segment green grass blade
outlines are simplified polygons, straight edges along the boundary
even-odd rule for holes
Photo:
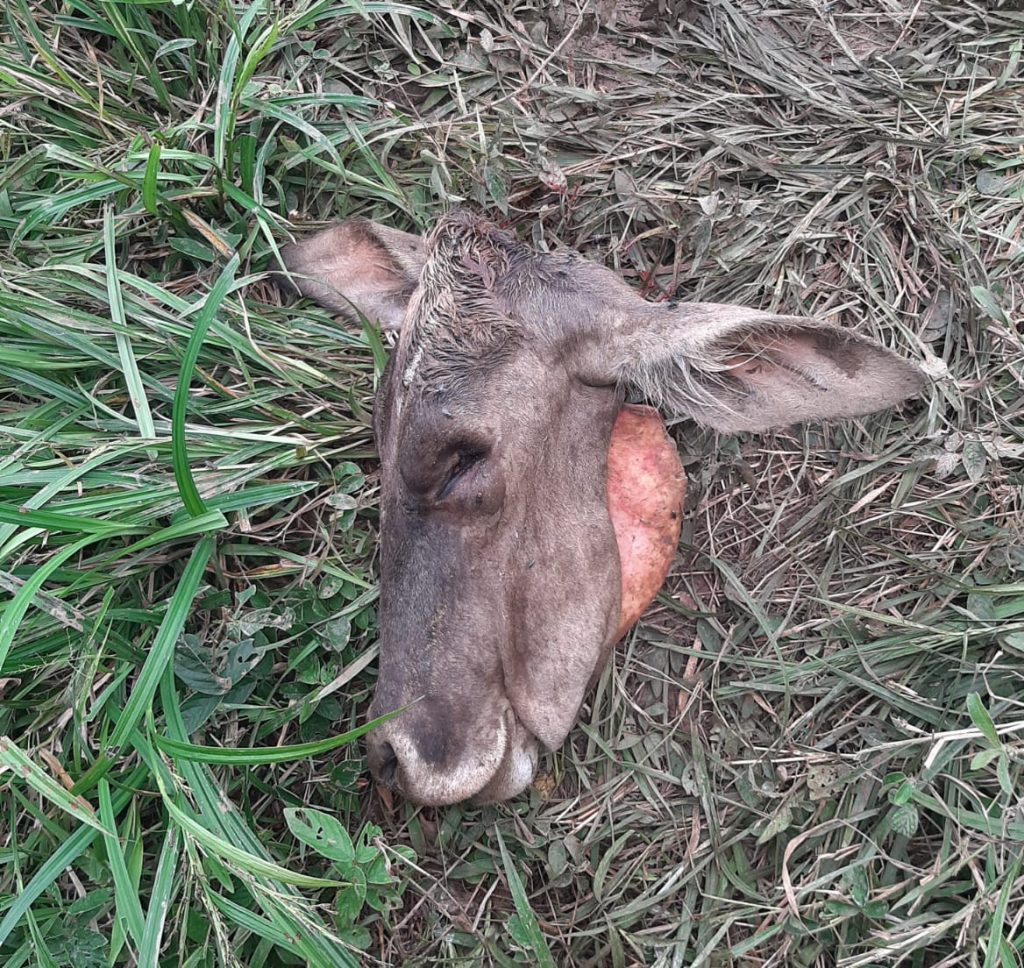
[[[116,521],[108,520],[91,520],[73,515],[15,507],[0,504],[0,523],[15,525],[22,527],[36,527],[51,531],[83,532],[107,536],[115,534],[136,533],[145,529]]]
[[[1004,938],[1003,931],[1009,909],[1011,895],[1021,871],[1022,862],[1018,856],[1005,875],[1004,883],[989,922],[988,936],[985,944],[986,952],[983,968],[998,968],[1005,963],[1004,955],[1011,939]]]
[[[298,761],[325,754],[353,742],[381,723],[399,714],[398,710],[370,721],[354,729],[323,740],[277,747],[245,748],[221,748],[183,743],[157,735],[152,738],[156,746],[171,757],[193,762],[233,766],[264,765]]]
[[[255,876],[268,878],[298,887],[315,888],[344,886],[344,882],[332,879],[313,877],[295,872],[238,847],[223,837],[213,832],[176,805],[169,796],[165,796],[164,805],[173,821],[206,850],[223,860]]]
[[[3,945],[15,927],[37,898],[53,884],[56,880],[92,843],[101,833],[95,826],[83,825],[64,840],[57,847],[40,866],[27,884],[17,894],[0,923],[0,945]],[[118,814],[132,798],[138,785],[142,783],[146,772],[145,767],[139,767],[125,780],[124,785],[114,797],[114,814]]]
[[[76,819],[107,835],[113,834],[96,815],[95,810],[84,799],[69,792],[40,767],[8,737],[0,735],[0,773],[7,769],[35,790],[47,800]]]
[[[176,522],[145,537],[119,551],[119,557],[124,558],[151,547],[167,545],[186,537],[225,529],[229,524],[220,510],[210,510],[199,515]]]
[[[311,965],[326,968],[355,968],[357,962],[329,931],[311,913],[301,914],[301,899],[288,884],[270,882],[265,893],[258,893],[256,899],[274,925],[294,939],[295,946]],[[225,838],[255,856],[267,857],[266,848],[233,807],[225,808],[226,798],[213,782],[204,765],[183,761],[178,766],[208,825],[215,826]],[[175,690],[173,672],[169,668],[161,681],[161,699],[170,739],[183,744],[187,739]]]
[[[191,516],[198,516],[207,509],[199,494],[190,469],[187,450],[185,424],[188,402],[190,380],[205,336],[221,303],[231,286],[239,263],[239,257],[236,253],[227,264],[210,291],[202,308],[195,319],[179,374],[172,407],[172,456],[175,476],[183,503]]]
[[[138,895],[138,887],[133,881],[128,871],[119,837],[109,783],[103,778],[97,788],[100,817],[106,829],[104,833],[107,859],[109,863],[113,880],[116,907],[137,950],[141,950],[144,944],[145,921]]]
[[[555,968],[555,964],[546,940],[540,928],[536,915],[529,903],[522,881],[506,846],[499,829],[495,826],[495,832],[501,854],[503,867],[518,917],[528,939],[530,952],[541,968]]]
[[[158,968],[160,951],[166,919],[171,909],[171,898],[180,855],[180,831],[173,825],[166,831],[158,863],[145,921],[143,937],[138,960],[139,968]]]
[[[967,962],[1010,968],[1020,960],[1024,875],[1014,866],[1022,839],[1019,693],[1024,642],[1021,533],[1024,167],[1018,144],[1022,32],[1009,3],[944,6],[777,4],[768,18],[756,3],[689,4],[673,31],[627,5],[600,23],[502,4],[458,5],[370,0],[202,3],[13,0],[0,8],[0,729],[53,780],[92,802],[108,835],[74,818],[4,767],[0,785],[0,965],[244,964],[248,967],[539,963],[545,943],[555,964],[686,966],[707,960],[833,964]],[[420,810],[396,797],[363,853],[424,847],[430,869],[389,862],[368,885],[304,851],[281,818],[328,813],[351,837],[378,808],[355,737],[378,679],[380,472],[369,419],[394,336],[279,297],[266,270],[291,238],[353,214],[422,234],[462,198],[537,250],[578,249],[624,280],[653,322],[674,299],[816,316],[923,361],[935,381],[898,411],[750,437],[709,432],[682,420],[671,428],[692,477],[680,551],[656,605],[621,644],[550,772],[506,807]],[[153,694],[146,659],[195,547],[216,534],[216,543]],[[295,886],[224,860],[163,810],[157,776],[175,807],[232,848],[292,872],[353,881],[344,888]],[[766,356],[755,380],[770,378],[778,344],[751,331],[740,352]],[[783,380],[811,379],[812,339]],[[130,735],[108,747],[120,718]]]
[[[158,181],[160,166],[161,144],[155,141],[149,151],[142,186],[142,195],[143,203],[150,214],[154,216],[158,215]]]
[[[123,373],[140,435],[150,441],[157,436],[145,389],[128,333],[128,328],[117,271],[113,209],[109,204],[104,207],[104,221],[103,230],[108,302],[114,327],[114,334]]]
[[[90,535],[66,547],[52,556],[37,569],[8,603],[0,616],[0,673],[2,671],[16,633],[35,596],[54,571],[89,545],[99,539],[94,535]]]
[[[204,572],[214,549],[214,537],[206,534],[195,547],[172,597],[145,661],[108,743],[109,748],[118,748],[126,741],[150,706],[164,670],[173,664],[174,650],[189,614]]]
[[[206,894],[208,901],[245,929],[278,945],[293,953],[298,953],[290,938],[271,921],[241,906],[211,890],[207,890]]]

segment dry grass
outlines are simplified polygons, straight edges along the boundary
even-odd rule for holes
[[[76,520],[0,518],[0,576],[9,595],[0,618],[0,730],[31,756],[36,773],[2,749],[0,829],[0,960],[9,965],[539,964],[545,953],[563,966],[999,966],[1024,964],[1024,361],[1021,227],[1024,222],[1024,17],[1014,5],[723,0],[534,5],[291,4],[279,11],[194,4],[18,3],[0,30],[0,229],[5,243],[0,290],[0,505],[71,514]],[[569,244],[619,270],[650,297],[719,300],[824,316],[873,335],[926,365],[937,380],[929,398],[893,414],[764,438],[725,438],[677,424],[691,482],[681,553],[665,593],[617,654],[571,738],[529,796],[499,808],[426,811],[382,803],[366,786],[357,745],[272,762],[240,751],[319,740],[358,722],[373,683],[375,478],[367,414],[382,355],[371,334],[344,331],[311,306],[281,307],[260,280],[274,242],[350,212],[421,227],[455,201],[481,206],[539,244]],[[384,829],[359,872],[306,849],[287,808],[327,810],[355,834],[368,819]],[[365,904],[354,890],[293,883],[260,863],[357,883],[384,856],[394,873]],[[171,400],[212,293],[187,410],[174,415]],[[46,777],[75,784],[107,832],[96,832]],[[227,751],[207,766],[167,742],[187,737]],[[145,703],[131,707],[147,668],[157,675]],[[201,583],[189,592],[186,562],[200,556]],[[184,464],[191,463],[202,507],[190,503]],[[49,563],[40,595],[28,584]]]

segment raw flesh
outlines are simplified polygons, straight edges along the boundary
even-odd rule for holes
[[[686,485],[686,478],[674,442],[669,436],[659,413],[652,407],[628,404],[622,408],[613,428],[609,446],[607,472],[607,503],[617,542],[621,566],[621,608],[616,641],[636,622],[661,588],[675,555],[680,532],[682,508]]]

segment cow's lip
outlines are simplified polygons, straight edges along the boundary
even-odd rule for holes
[[[541,744],[515,713],[510,705],[505,713],[505,726],[506,745],[504,754],[496,771],[483,787],[468,799],[473,805],[480,806],[507,800],[517,795],[527,788],[534,778],[539,761]]]
[[[385,781],[375,775],[375,782],[382,787],[393,791],[419,806],[441,807],[467,801],[475,805],[481,805],[499,802],[515,796],[529,786],[538,765],[541,745],[529,729],[525,727],[509,703],[498,719],[500,740],[490,751],[487,758],[494,757],[495,766],[472,794],[461,791],[454,797],[446,790],[443,783],[410,784],[406,770],[400,765],[391,779]],[[388,742],[398,742],[393,738]]]

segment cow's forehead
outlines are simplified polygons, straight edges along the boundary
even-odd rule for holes
[[[545,392],[545,374],[529,369],[538,358],[546,358],[585,301],[591,311],[596,304],[583,257],[567,249],[544,254],[516,240],[512,235],[470,212],[456,211],[444,217],[426,239],[424,264],[408,305],[394,360],[396,376],[390,400],[390,422],[407,419],[411,399],[422,395],[447,399],[457,408],[461,402],[482,400],[498,392],[498,373],[519,358],[525,365],[529,384],[541,395]]]
[[[416,289],[410,301],[397,350],[400,376],[396,397],[397,406],[408,393],[459,393],[472,379],[485,379],[494,368],[515,353],[524,338],[523,324],[511,312],[502,285],[509,272],[531,252],[508,239],[508,251],[498,252],[505,244],[494,247],[475,221],[451,218],[451,224],[442,223],[429,239],[427,259]]]

